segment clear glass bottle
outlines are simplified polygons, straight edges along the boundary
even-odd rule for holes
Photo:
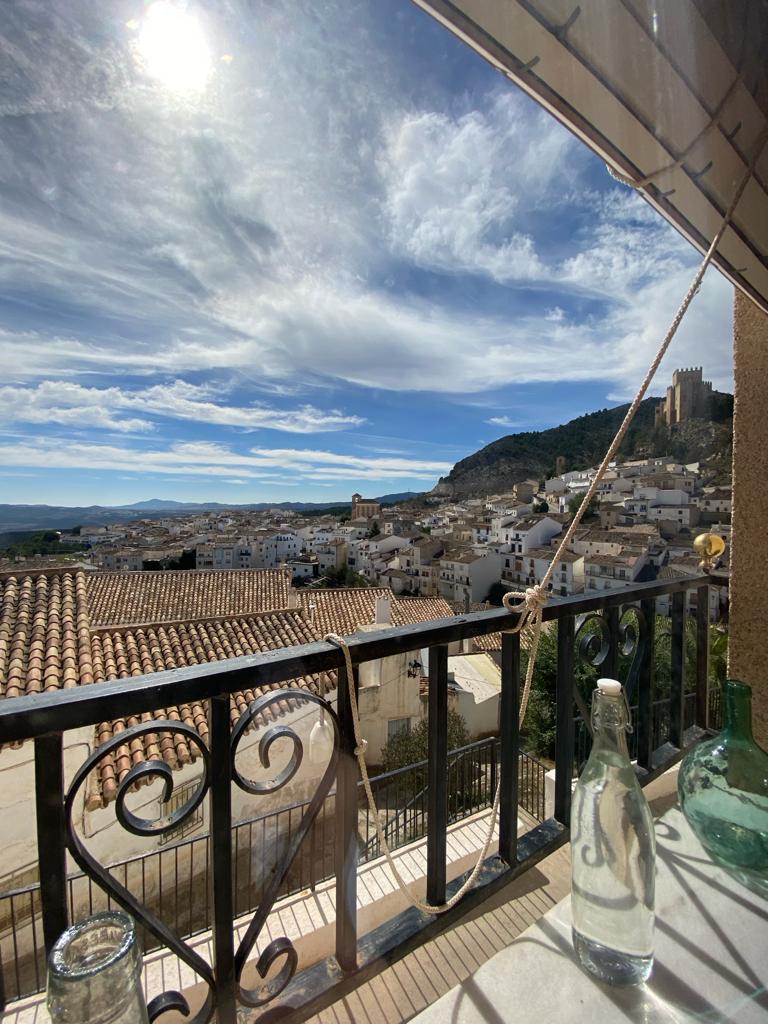
[[[142,956],[132,920],[124,913],[110,911],[93,915],[67,929],[56,942],[49,957],[47,1003],[51,1021],[55,1024],[148,1024],[148,1014],[141,984]]]
[[[655,878],[655,835],[651,813],[629,758],[626,735],[630,727],[628,707],[619,681],[600,678],[593,695],[592,712],[593,742],[590,756],[574,791],[571,816],[572,918],[574,947],[583,966],[603,981],[613,984],[641,984],[650,974],[653,961]]]

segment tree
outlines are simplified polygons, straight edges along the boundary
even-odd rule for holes
[[[339,569],[328,569],[325,574],[323,586],[330,588],[335,588],[352,587],[357,588],[370,586],[369,582],[366,578],[349,567],[346,564]]]
[[[378,522],[374,521],[370,529],[369,533],[369,537],[372,538],[380,535],[380,528]]]
[[[584,493],[579,493],[571,496],[568,501],[567,506],[571,516],[575,516],[581,504],[584,497]],[[598,514],[598,502],[596,494],[591,500],[582,518],[587,519]]]
[[[411,731],[399,733],[389,739],[382,749],[382,766],[385,772],[410,766],[426,760],[428,756],[428,723],[424,718]],[[469,733],[464,718],[454,709],[449,708],[447,723],[448,747],[449,752],[470,743]]]
[[[541,501],[539,502],[534,502],[533,507],[533,513],[546,513],[550,512],[549,505],[546,501]]]
[[[499,581],[496,581],[490,587],[486,599],[487,603],[495,607],[501,607],[503,604],[503,595],[509,591],[510,587]]]

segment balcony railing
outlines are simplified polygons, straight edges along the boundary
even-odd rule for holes
[[[320,1009],[469,910],[567,841],[575,747],[574,707],[586,719],[584,701],[573,685],[576,660],[584,660],[605,675],[617,675],[621,656],[631,662],[624,682],[636,715],[638,773],[645,784],[677,760],[695,731],[706,728],[708,711],[708,580],[705,576],[638,585],[593,595],[552,599],[544,611],[545,622],[557,622],[556,728],[554,815],[518,838],[520,738],[517,722],[521,683],[521,648],[519,634],[503,633],[501,666],[500,729],[496,774],[501,787],[498,852],[486,859],[473,889],[452,909],[435,920],[415,910],[406,911],[362,937],[357,937],[358,783],[351,715],[343,658],[337,646],[321,642],[182,669],[0,702],[0,745],[34,740],[36,813],[43,939],[48,950],[71,919],[65,851],[110,899],[130,913],[156,945],[167,947],[196,973],[208,992],[203,1005],[190,1020],[197,1024],[212,1020],[234,1024],[239,1006],[294,1009],[303,1016]],[[208,799],[210,887],[204,906],[214,951],[209,965],[168,922],[167,909],[147,905],[86,851],[72,819],[88,774],[119,746],[160,730],[182,735],[199,750],[203,768],[195,794],[170,817],[151,821],[134,816],[124,799],[136,782],[162,780],[168,797],[173,781],[169,767],[159,759],[136,763],[121,782],[113,808],[120,826],[135,834],[154,838],[180,826]],[[286,854],[267,872],[257,909],[236,949],[232,922],[239,910],[240,877],[231,819],[232,785],[253,794],[255,810],[260,794],[274,793],[291,779],[303,755],[303,742],[289,723],[264,727],[259,747],[266,768],[270,743],[280,736],[292,742],[292,758],[270,783],[256,783],[241,776],[235,761],[241,739],[268,708],[298,702],[322,707],[333,728],[334,748],[316,791],[293,828]],[[510,628],[516,615],[500,609],[354,636],[348,641],[355,673],[362,663],[429,647],[429,755],[426,768],[427,900],[440,904],[461,886],[462,877],[446,882],[446,832],[458,788],[447,767],[448,644]],[[297,953],[287,936],[275,939],[261,951],[256,967],[263,983],[248,989],[243,975],[275,900],[284,892],[291,870],[306,854],[313,822],[322,812],[335,781],[333,856],[336,895],[335,948],[325,960],[296,974]],[[96,750],[68,782],[63,773],[63,742],[66,731],[200,701],[208,701],[208,739],[178,720],[146,720],[116,735]],[[666,735],[659,737],[654,728],[654,642],[656,598],[671,595],[671,687]],[[692,728],[686,735],[685,596],[697,591],[696,650]],[[309,691],[279,688],[280,682],[330,670],[339,673],[337,708]],[[233,730],[230,720],[230,694],[258,686],[268,689],[244,712]],[[177,993],[167,993],[151,1001],[150,1018],[185,1002]]]
[[[210,918],[209,897],[210,887],[209,834],[183,839],[180,834],[167,833],[173,844],[109,865],[109,871],[126,887],[135,886],[137,898],[167,923],[182,940],[208,931]],[[45,986],[45,951],[40,923],[40,882],[16,886],[0,893],[0,970],[7,999],[14,1000],[37,993]],[[306,801],[292,804],[233,826],[233,899],[237,917],[256,911],[262,899],[269,870],[265,855],[289,844],[310,803]],[[394,850],[423,838],[427,832],[427,760],[370,778],[378,808],[384,816],[388,846]],[[491,806],[498,777],[499,739],[494,736],[449,752],[449,823],[459,822]],[[334,877],[334,832],[335,792],[329,793],[285,879],[279,899],[313,889]],[[67,901],[70,920],[116,907],[113,901],[88,874],[78,873],[67,878]],[[544,820],[546,765],[530,754],[521,754],[519,764],[520,806],[537,821]],[[358,864],[369,863],[382,855],[361,782],[359,788]],[[161,944],[144,929],[139,937],[145,954],[153,951]],[[261,854],[255,866],[253,851]]]

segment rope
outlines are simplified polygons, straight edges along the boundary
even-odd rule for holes
[[[681,167],[699,141],[703,138],[719,123],[719,119],[725,105],[731,96],[737,84],[741,83],[741,74],[735,78],[718,104],[708,123],[704,127],[693,139],[676,160],[669,164],[662,167],[640,179],[634,179],[612,168],[610,164],[606,164],[606,168],[612,178],[622,184],[638,189],[642,189],[653,182],[655,178],[664,173],[675,170]]]
[[[768,135],[768,124],[759,137],[746,173],[740,183],[725,213],[721,223],[645,376],[575,515],[560,542],[545,574],[540,583],[524,591],[510,591],[503,596],[504,607],[520,616],[517,625],[507,632],[513,633],[525,630],[530,636],[530,646],[526,676],[521,699],[519,727],[522,728],[528,704],[543,620],[543,610],[549,597],[547,587],[554,573],[557,562],[570,543],[588,508],[606,471],[613,460],[630,426],[652,380],[693,299],[699,290],[704,275],[730,222],[733,213],[751,177]]]
[[[700,287],[704,275],[729,224],[733,212],[741,197],[768,136],[768,124],[760,137],[746,173],[727,208],[722,221],[640,386],[574,517],[559,544],[541,583],[522,592],[508,592],[503,599],[504,608],[518,615],[518,622],[507,632],[524,634],[530,638],[528,662],[519,715],[519,727],[523,724],[527,708],[542,628],[544,608],[549,598],[547,588],[558,560],[571,541],[610,463],[614,458],[657,370],[689,306]],[[416,909],[428,914],[440,914],[452,909],[473,885],[488,854],[496,824],[500,804],[501,786],[497,784],[487,835],[474,868],[466,880],[448,901],[439,905],[431,905],[414,896],[399,871],[389,847],[370,783],[365,757],[367,742],[362,735],[351,655],[346,640],[330,632],[324,639],[341,649],[344,658],[355,745],[354,751],[379,842],[396,882],[406,898]]]
[[[410,904],[426,914],[441,914],[451,909],[473,885],[487,856],[493,838],[500,802],[501,787],[497,786],[493,803],[489,830],[478,859],[471,873],[456,893],[445,903],[438,905],[429,904],[414,896],[400,873],[387,841],[370,783],[365,756],[367,742],[361,734],[360,720],[350,651],[346,641],[338,635],[330,633],[324,639],[340,648],[344,657],[349,698],[352,715],[355,744],[354,753],[357,759],[364,788],[380,845],[397,884]]]

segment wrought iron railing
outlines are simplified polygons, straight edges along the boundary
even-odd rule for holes
[[[518,839],[520,635],[505,632],[502,643],[499,776],[501,790],[498,852],[486,860],[473,888],[454,908],[434,921],[411,909],[358,940],[356,912],[358,801],[354,740],[343,658],[335,644],[321,642],[134,678],[0,701],[0,745],[34,740],[36,812],[43,938],[48,950],[70,919],[65,852],[159,944],[168,948],[195,972],[208,994],[190,1022],[234,1024],[238,1005],[254,1007],[271,1003],[309,1015],[477,904],[567,840],[574,755],[574,703],[585,712],[583,697],[573,689],[576,659],[586,658],[605,675],[617,675],[620,653],[632,660],[625,680],[630,699],[637,707],[637,768],[644,783],[675,762],[686,745],[684,628],[686,591],[698,589],[694,724],[702,729],[707,723],[708,631],[708,580],[704,576],[634,586],[592,595],[553,599],[544,610],[544,621],[557,623],[556,727],[554,815]],[[88,774],[120,746],[160,730],[178,735],[197,748],[202,767],[197,790],[172,816],[147,821],[132,813],[125,798],[138,781],[161,780],[169,797],[174,776],[163,760],[136,763],[121,781],[113,807],[120,826],[135,834],[154,838],[183,824],[207,798],[209,810],[210,895],[207,909],[213,952],[210,964],[169,925],[162,912],[142,903],[117,876],[95,860],[78,835],[74,820]],[[236,861],[231,828],[232,784],[258,799],[279,789],[298,771],[304,744],[289,723],[259,727],[260,715],[276,705],[291,706],[297,691],[268,688],[304,675],[336,670],[339,678],[337,710],[317,695],[301,690],[301,701],[322,707],[333,729],[333,750],[314,794],[296,827],[287,850],[266,876],[261,901],[236,948],[234,934]],[[515,614],[501,609],[353,636],[348,642],[356,674],[358,664],[429,647],[430,651],[428,792],[427,797],[427,900],[440,903],[460,886],[462,877],[446,883],[446,834],[450,813],[449,775],[447,770],[448,644],[505,629],[515,623]],[[335,948],[327,960],[296,973],[298,954],[288,937],[276,938],[262,950],[255,966],[262,981],[250,989],[243,975],[270,912],[335,781],[336,801],[333,826],[336,899]],[[671,685],[668,735],[657,749],[653,731],[655,601],[671,594]],[[63,738],[66,731],[137,715],[140,723],[119,733],[97,749],[67,783],[63,772]],[[280,736],[292,744],[290,760],[269,783],[244,778],[234,759],[244,734],[261,727],[259,752],[267,768],[270,746]],[[208,737],[180,721],[140,718],[161,708],[208,701]],[[258,686],[267,688],[231,728],[230,694]],[[181,994],[170,992],[151,1000],[150,1018],[186,1004]],[[584,624],[577,616],[588,616],[597,631],[578,640]]]
[[[108,870],[184,940],[208,931],[210,919],[209,835],[203,834],[109,865]],[[0,966],[6,998],[10,1001],[37,993],[45,986],[45,949],[42,935],[40,886],[37,882],[0,891]],[[294,831],[310,804],[305,801],[287,805],[267,814],[239,823],[233,827],[233,897],[236,916],[242,917],[259,907],[271,865],[266,854],[290,844]],[[386,817],[385,831],[390,849],[397,849],[427,835],[427,796],[424,778],[427,761],[370,778],[378,804]],[[315,819],[299,855],[295,859],[278,896],[289,897],[334,878],[334,827],[335,793],[330,793]],[[497,778],[500,741],[493,736],[449,753],[450,765],[463,764],[463,773],[472,780],[471,790],[449,786],[449,792],[460,795],[448,817],[453,824],[491,806]],[[69,920],[117,906],[92,877],[78,872],[66,880]],[[539,822],[544,819],[544,778],[547,766],[528,754],[520,754],[520,806]],[[359,864],[365,864],[382,855],[361,785],[359,789]],[[161,945],[146,929],[139,938],[147,954]]]
[[[371,780],[377,806],[383,821],[383,829],[390,849],[395,849],[422,838],[427,832],[428,810],[428,760],[423,760],[412,765],[385,773]],[[451,751],[448,756],[448,823],[453,824],[491,807],[498,779],[501,744],[498,737],[490,737]],[[532,755],[521,752],[519,759],[519,780],[518,785],[519,805],[538,821],[544,821],[544,777],[548,767]],[[362,843],[361,862],[380,856],[382,851],[370,810],[366,803],[362,811],[360,834]]]

